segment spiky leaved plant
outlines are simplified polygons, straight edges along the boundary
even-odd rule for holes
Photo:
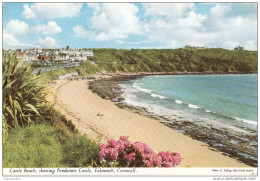
[[[2,68],[3,73],[2,77],[3,99],[2,97],[3,103],[3,142],[7,136],[9,131],[19,126],[23,126],[28,124],[34,120],[37,116],[41,117],[39,113],[39,109],[41,109],[46,101],[45,97],[44,88],[44,83],[40,79],[40,75],[33,75],[31,67],[27,64],[22,61],[17,59],[15,55],[10,55],[8,59],[3,58],[3,70]]]

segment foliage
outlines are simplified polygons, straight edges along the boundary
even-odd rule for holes
[[[86,138],[85,136],[81,135],[82,136],[78,135],[76,136],[71,138],[67,140],[65,144],[62,146],[63,150],[63,158],[62,162],[70,167],[79,167],[96,166],[96,162],[98,161],[98,154],[99,148],[98,144],[95,143]]]
[[[62,148],[58,140],[58,134],[55,128],[51,127],[50,125],[42,124],[32,124],[24,128],[20,127],[10,134],[7,139],[5,143],[3,143],[3,167],[8,168],[29,168],[52,167],[50,168],[57,167],[65,167],[61,163],[62,152]]]
[[[3,140],[4,142],[8,134],[8,130],[16,128],[19,126],[27,125],[32,122],[32,118],[41,117],[39,111],[44,105],[46,100],[44,90],[44,83],[41,81],[40,76],[34,75],[32,74],[32,70],[29,65],[26,64],[22,61],[20,61],[15,58],[17,56],[12,56],[8,59],[3,58],[3,74],[2,78],[3,96]]]
[[[48,80],[49,83],[49,80],[54,80],[58,79],[59,76],[64,75],[68,73],[71,73],[78,72],[80,76],[85,76],[87,74],[94,74],[100,71],[100,67],[97,65],[93,65],[88,61],[84,62],[82,62],[81,61],[80,66],[67,67],[59,69],[57,69],[50,71],[41,73],[41,77],[42,76],[44,80]]]
[[[72,137],[78,132],[74,124],[63,115],[59,112],[54,109],[53,106],[49,105],[47,105],[42,109],[41,108],[40,113],[44,119],[46,124],[47,123],[49,124],[53,127],[56,128],[56,129],[59,134],[59,142],[63,144],[66,140]],[[41,120],[37,120],[34,121],[37,122],[41,123]]]
[[[257,72],[257,51],[244,51],[229,50],[217,48],[207,49],[199,49],[201,50],[182,48],[184,49],[133,49],[129,50],[119,49],[93,49],[95,56],[91,58],[95,61],[95,63],[105,70],[113,72],[174,72],[178,71],[183,72],[187,71],[190,72],[204,72],[208,71],[219,72]]]
[[[173,167],[181,163],[180,154],[178,153],[172,153],[168,151],[166,152],[160,152],[157,154],[145,143],[137,142],[131,143],[126,136],[121,136],[119,140],[115,140],[111,139],[107,141],[108,145],[102,144],[100,146],[99,158],[102,166],[123,167]]]

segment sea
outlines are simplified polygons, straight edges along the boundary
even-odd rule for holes
[[[215,130],[217,134],[227,135],[225,141],[215,136],[207,138],[207,141],[211,140],[215,145],[219,145],[223,148],[228,147],[231,151],[235,150],[235,154],[242,159],[257,160],[257,135],[258,113],[258,85],[257,74],[222,74],[220,75],[212,74],[210,75],[159,75],[147,76],[122,83],[124,103],[133,106],[143,108],[149,112],[164,118],[169,122],[187,123],[191,123],[207,129],[211,132]],[[182,132],[187,131],[184,125]]]

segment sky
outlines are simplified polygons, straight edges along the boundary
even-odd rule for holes
[[[16,49],[20,48],[25,49],[37,47],[44,48],[64,48],[69,45],[76,49],[83,48],[149,49],[153,48],[158,49],[174,49],[183,47],[187,45],[196,46],[203,46],[209,48],[218,48],[233,49],[238,46],[242,46],[247,50],[257,50],[257,3],[3,3],[3,49]]]

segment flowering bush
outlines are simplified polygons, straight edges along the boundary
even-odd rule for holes
[[[180,154],[172,152],[166,151],[168,152],[159,152],[157,155],[146,143],[138,142],[131,143],[126,136],[121,136],[119,140],[108,139],[107,144],[100,144],[99,158],[102,166],[128,167],[173,167],[181,163]]]

